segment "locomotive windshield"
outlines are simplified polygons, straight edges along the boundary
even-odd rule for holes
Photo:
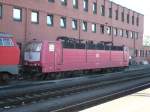
[[[0,38],[0,46],[14,46],[14,44],[11,38]]]
[[[25,48],[25,51],[35,51],[36,52],[41,51],[42,43],[40,42],[31,42],[27,44]]]

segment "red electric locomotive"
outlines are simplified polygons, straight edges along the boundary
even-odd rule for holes
[[[18,74],[18,70],[19,70],[18,66],[20,58],[20,51],[16,43],[15,39],[13,35],[4,33],[0,33],[0,80],[4,80],[10,76],[10,75],[14,74]]]
[[[109,42],[103,42],[95,43],[91,41],[78,40],[73,38],[61,37],[60,37],[54,42],[42,40],[41,41],[35,40],[34,40],[26,44],[25,50],[24,53],[24,65],[27,71],[29,71],[44,74],[51,74],[49,75],[55,74],[62,73],[70,71],[81,71],[99,69],[112,68],[127,67],[129,62],[129,53],[127,48],[123,46],[114,46]]]

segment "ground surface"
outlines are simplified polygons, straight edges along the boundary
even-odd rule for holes
[[[81,111],[79,112],[150,112],[150,88],[145,90],[144,90],[128,96],[114,100],[100,105]]]

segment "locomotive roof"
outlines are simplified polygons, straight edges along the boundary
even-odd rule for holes
[[[0,37],[14,37],[14,35],[2,32],[0,32]]]

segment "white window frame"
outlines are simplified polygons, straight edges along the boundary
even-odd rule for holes
[[[116,36],[117,36],[117,28],[113,28],[113,35]]]
[[[119,36],[122,37],[123,37],[123,29],[119,29]]]
[[[66,28],[66,18],[65,17],[61,17],[60,20],[60,27],[62,28]]]
[[[77,30],[77,25],[78,27],[77,23],[77,20],[76,19],[72,19],[72,28],[73,30]]]
[[[23,20],[22,19],[22,9],[20,8],[15,8],[14,6],[13,11],[13,19],[19,21]]]
[[[47,25],[49,26],[53,26],[53,15],[47,15]]]
[[[111,35],[111,26],[106,26],[106,33],[109,35]]]
[[[87,31],[87,23],[88,22],[84,21],[82,23],[82,29],[83,31]]]
[[[95,33],[96,33],[96,24],[94,23],[92,23],[92,32]]]
[[[39,23],[39,12],[35,11],[32,11],[31,14],[31,22],[34,23]]]

